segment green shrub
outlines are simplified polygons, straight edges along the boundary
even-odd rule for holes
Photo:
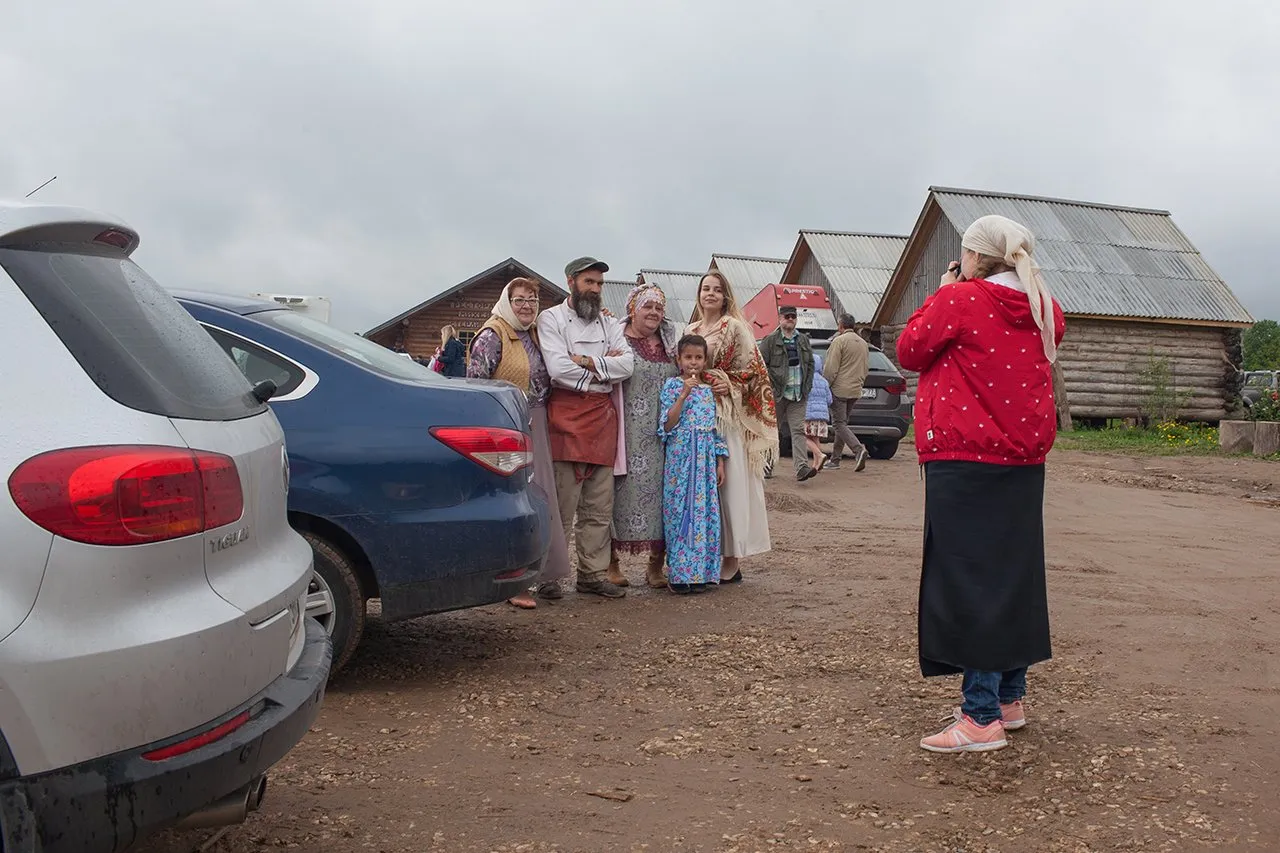
[[[1173,448],[1191,447],[1196,448],[1215,448],[1219,446],[1219,437],[1217,428],[1197,423],[1183,423],[1175,421],[1159,423],[1155,429],[1162,443]]]
[[[1280,421],[1280,391],[1270,390],[1264,390],[1258,400],[1254,402],[1250,410],[1250,419],[1257,421]]]

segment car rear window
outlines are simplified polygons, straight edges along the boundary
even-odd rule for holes
[[[429,368],[373,342],[292,310],[278,310],[259,313],[255,317],[288,333],[365,367],[397,379],[445,383],[449,380]]]
[[[889,372],[897,372],[897,368],[887,356],[882,351],[874,350],[869,350],[869,369]]]
[[[251,386],[200,325],[166,292],[130,259],[81,253],[64,245],[38,246],[0,249],[0,264],[99,388],[112,399],[133,409],[172,418],[212,421],[236,420],[265,411],[266,405],[253,398]]]

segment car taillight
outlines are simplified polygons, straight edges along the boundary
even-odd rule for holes
[[[9,478],[9,489],[16,505],[31,521],[61,537],[89,544],[114,546],[142,544],[188,536],[237,521],[243,513],[243,492],[234,460],[221,454],[157,446],[98,446],[59,450],[38,455],[20,465]]]
[[[183,755],[215,742],[239,729],[250,721],[251,715],[249,711],[244,711],[227,721],[211,729],[180,742],[158,749],[143,753],[141,757],[149,761],[158,762]]]
[[[486,427],[434,427],[429,430],[433,436],[450,448],[493,472],[506,476],[532,464],[533,457],[528,434],[515,430]]]
[[[892,381],[885,386],[886,393],[900,395],[907,393],[907,385],[905,380],[898,380],[896,381]]]

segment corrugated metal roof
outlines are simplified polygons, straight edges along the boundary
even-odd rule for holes
[[[712,254],[712,264],[728,281],[740,308],[755,296],[768,284],[779,283],[788,260],[723,254]]]
[[[978,191],[931,187],[931,192],[951,225],[960,233],[982,215],[1000,214],[1026,225],[1036,237],[1036,259],[1051,291],[1067,313],[1111,316],[1249,323],[1254,319],[1176,225],[1167,211],[1117,207],[1058,199],[994,194]]]
[[[626,302],[631,289],[635,286],[634,282],[611,280],[604,280],[601,291],[601,305],[620,320],[626,318]]]
[[[909,239],[904,236],[896,236],[808,230],[802,230],[800,234],[830,283],[843,311],[851,314],[860,322],[870,322]]]
[[[660,287],[667,298],[666,316],[679,326],[687,323],[697,300],[697,291],[701,278],[706,273],[663,270],[642,269],[640,273],[644,276],[645,282]]]

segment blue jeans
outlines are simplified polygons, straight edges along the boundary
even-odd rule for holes
[[[968,669],[964,671],[962,688],[963,696],[962,711],[980,725],[986,725],[993,721],[1001,719],[1000,705],[1022,699],[1026,692],[1026,667],[1001,673]]]

